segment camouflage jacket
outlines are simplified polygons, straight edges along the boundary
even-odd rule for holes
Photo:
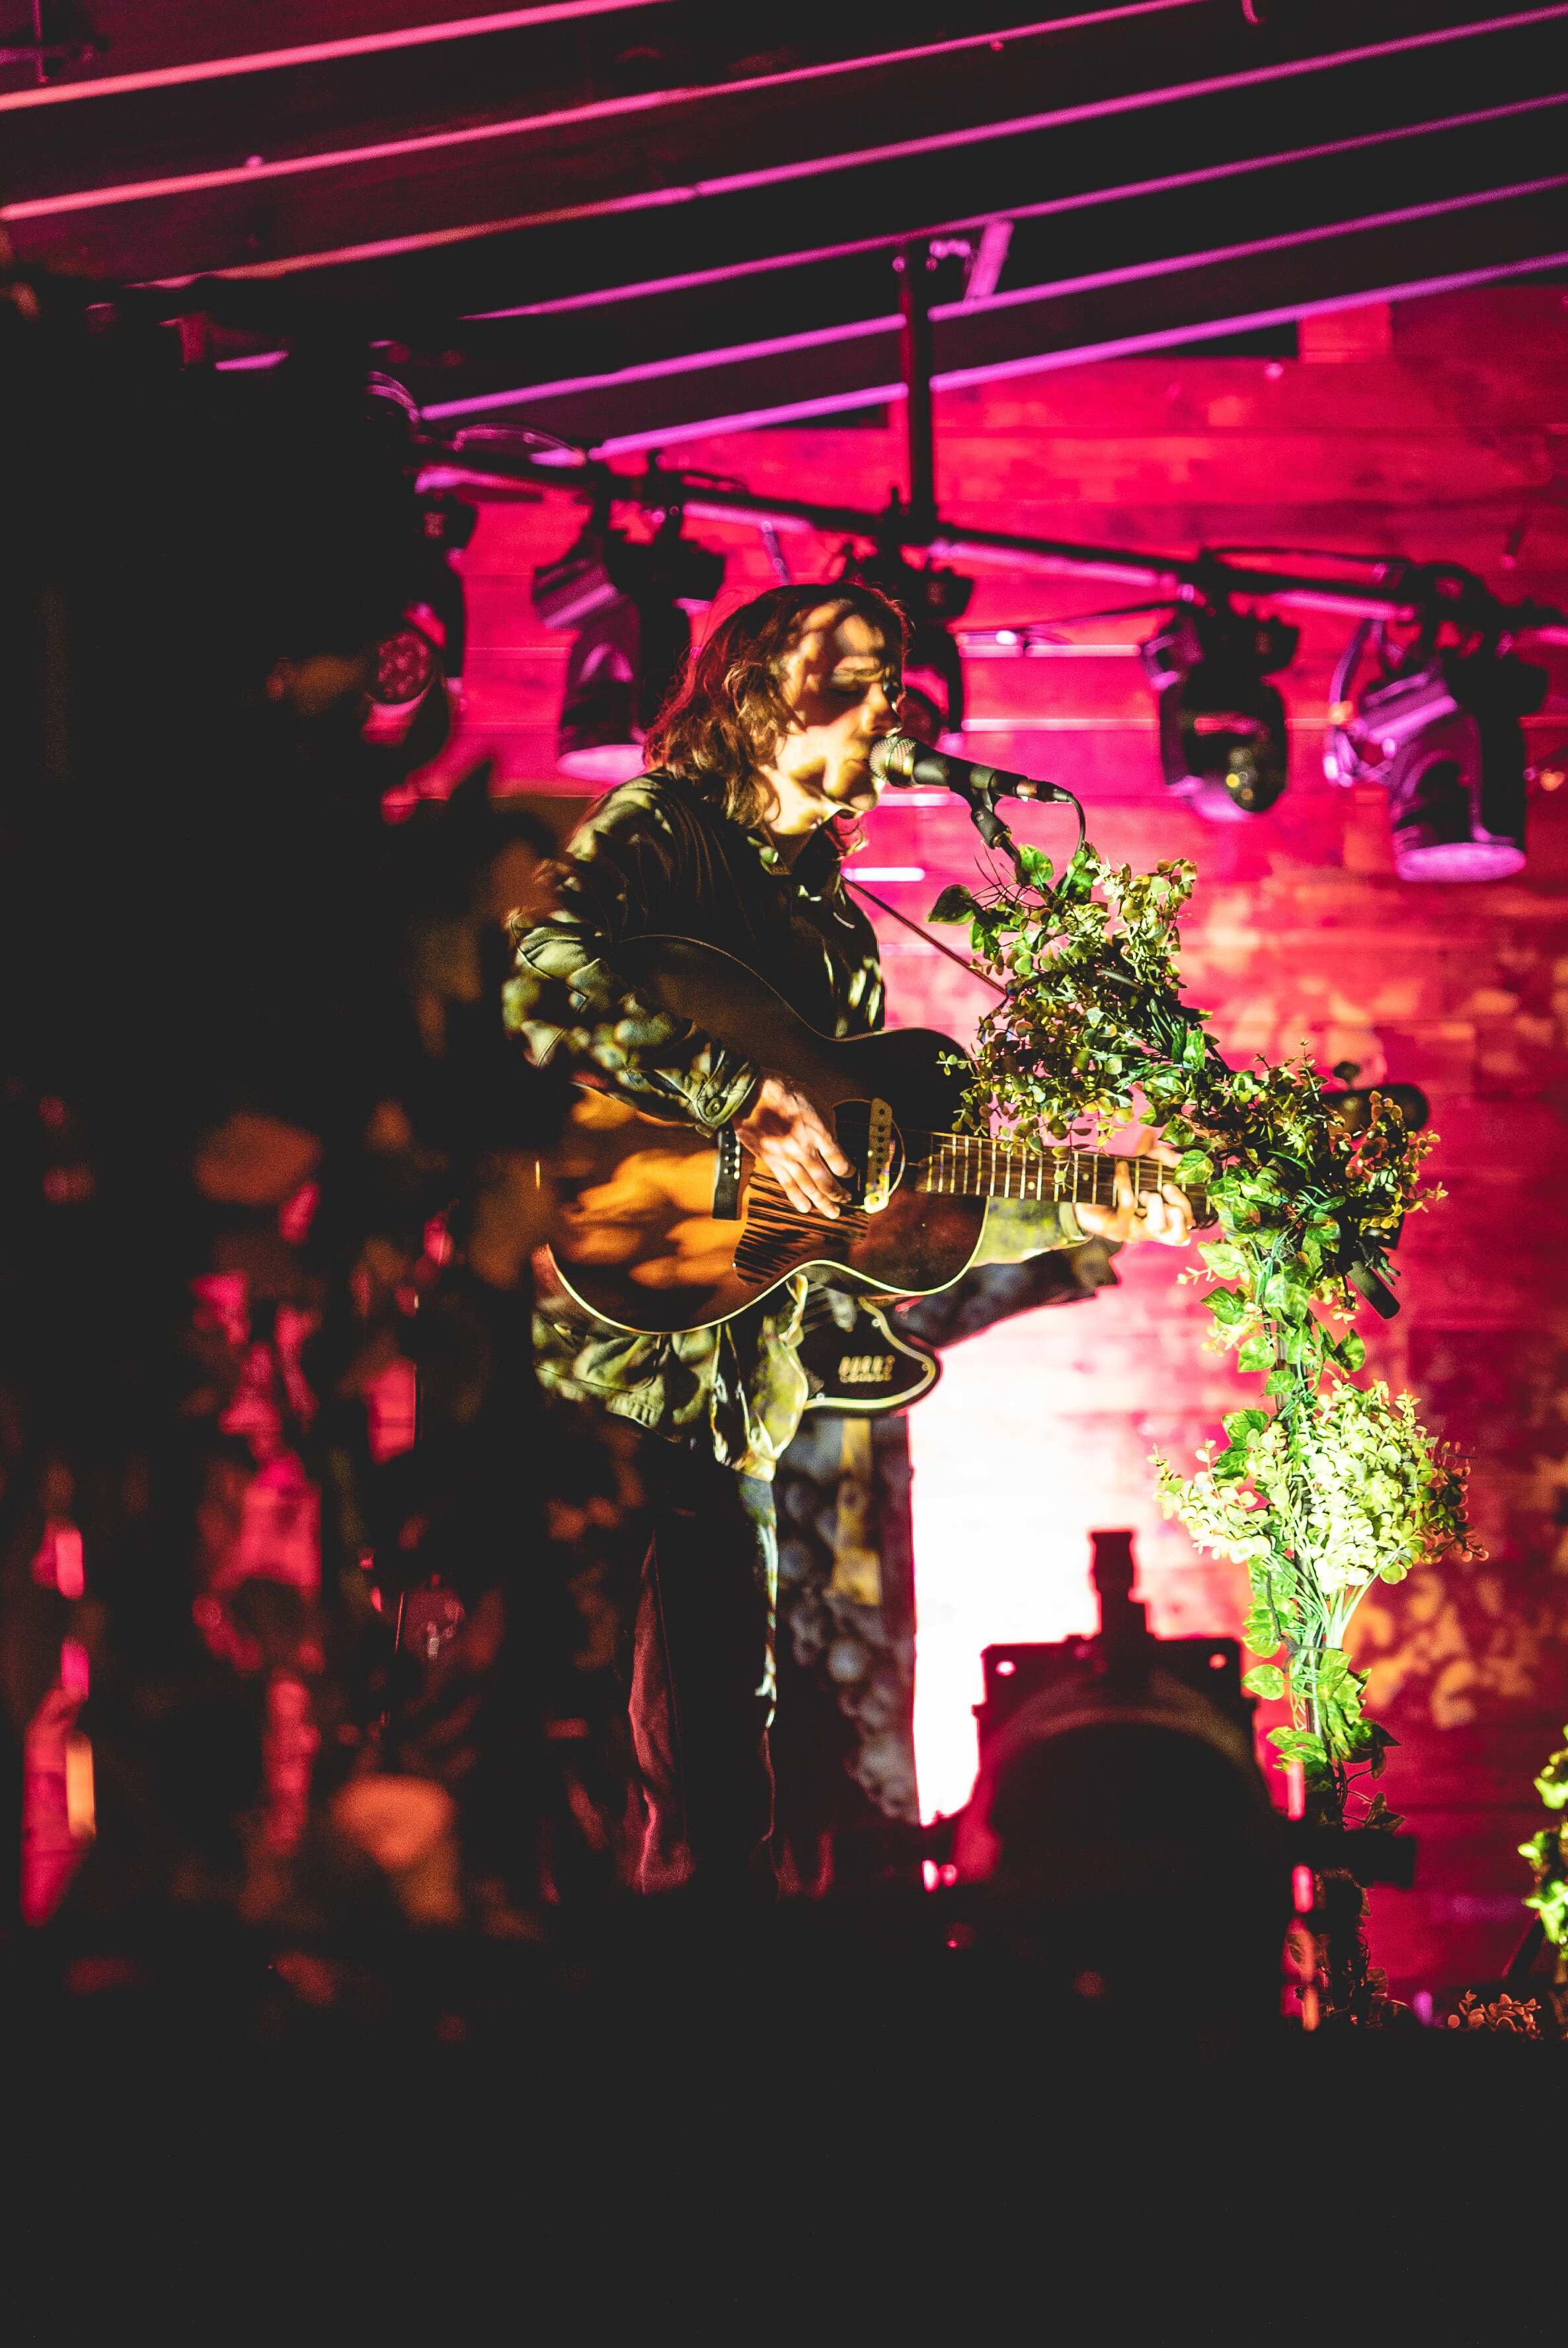
[[[647,933],[686,935],[722,949],[757,972],[819,1031],[840,1037],[874,1032],[883,1025],[883,990],[874,929],[845,891],[837,840],[819,831],[789,870],[766,835],[728,819],[682,777],[652,773],[619,788],[593,808],[570,841],[558,875],[559,908],[550,919],[516,938],[516,974],[506,986],[506,1019],[540,1066],[564,1050],[632,1100],[667,1111],[671,1105],[716,1131],[743,1107],[759,1070],[682,1023],[631,1010],[628,988],[614,972],[619,942]],[[535,1322],[536,1365],[545,1387],[573,1398],[596,1400],[612,1412],[676,1439],[708,1432],[717,1458],[743,1473],[769,1478],[797,1428],[808,1389],[795,1348],[807,1281],[803,1276],[721,1327],[657,1337],[626,1333],[593,1319],[560,1291],[542,1288]],[[1051,1229],[1031,1230],[1026,1252],[1073,1243],[1079,1236],[1046,1210]]]

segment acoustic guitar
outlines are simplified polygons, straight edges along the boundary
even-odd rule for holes
[[[552,1166],[562,1206],[550,1251],[561,1283],[589,1313],[630,1332],[667,1333],[708,1327],[767,1299],[795,1272],[816,1268],[850,1292],[891,1295],[931,1294],[961,1278],[977,1250],[990,1198],[1114,1205],[1116,1159],[1099,1152],[1035,1148],[954,1131],[970,1064],[959,1045],[931,1029],[901,1029],[851,1039],[829,1039],[810,1027],[771,987],[735,959],[690,940],[658,937],[621,943],[615,965],[640,1005],[658,1008],[756,1063],[786,1073],[829,1113],[851,1169],[851,1200],[837,1218],[799,1211],[732,1135],[661,1118],[605,1090],[583,1090]],[[1170,1181],[1170,1169],[1152,1159],[1138,1159],[1134,1178],[1140,1192]],[[1187,1188],[1197,1223],[1212,1220],[1205,1197]]]

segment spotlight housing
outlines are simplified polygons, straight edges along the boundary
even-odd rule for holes
[[[1288,665],[1299,644],[1300,629],[1272,616],[1243,616],[1220,603],[1181,607],[1167,626],[1139,647],[1144,672],[1159,696],[1161,753],[1166,788],[1209,821],[1236,823],[1264,813],[1280,798],[1287,781],[1288,738],[1283,696],[1264,679]]]
[[[573,632],[557,737],[557,767],[562,773],[593,783],[616,784],[642,771],[642,738],[677,681],[691,647],[690,613],[710,605],[722,584],[726,558],[680,536],[680,512],[670,511],[651,543],[633,543],[595,520],[562,558],[534,572],[533,608],[546,628]]]
[[[466,599],[459,566],[461,554],[472,537],[479,520],[477,508],[446,492],[420,492],[418,499],[419,547],[415,570],[417,584],[397,627],[378,646],[377,677],[371,694],[376,705],[387,710],[404,708],[423,696],[439,674],[444,676],[460,707],[467,629]]]
[[[1416,645],[1391,661],[1384,623],[1364,622],[1355,632],[1335,674],[1324,767],[1329,780],[1344,785],[1374,780],[1387,789],[1393,860],[1398,878],[1414,881],[1478,881],[1510,877],[1525,865],[1526,774],[1522,716],[1539,708],[1547,690],[1548,672],[1517,658],[1496,640],[1467,652],[1437,650],[1438,619],[1429,618]],[[1379,656],[1380,674],[1352,700],[1350,684],[1369,640]]]
[[[908,562],[897,549],[884,546],[862,559],[846,551],[839,574],[841,580],[874,588],[898,604],[911,623],[911,640],[905,658],[905,680],[909,698],[907,731],[916,738],[954,752],[962,748],[966,691],[959,646],[948,630],[967,611],[975,582],[929,561],[919,568]],[[941,697],[913,679],[917,672],[939,687]]]

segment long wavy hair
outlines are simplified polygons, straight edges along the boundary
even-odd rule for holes
[[[784,695],[784,666],[813,611],[830,605],[838,615],[852,611],[863,616],[902,659],[910,634],[906,616],[896,603],[874,589],[849,582],[811,582],[776,587],[736,610],[719,623],[692,657],[683,678],[647,734],[643,751],[650,770],[662,767],[681,775],[731,819],[748,825],[767,818],[770,794],[758,769],[771,760],[794,722]]]

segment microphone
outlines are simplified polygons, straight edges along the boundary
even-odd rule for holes
[[[934,749],[906,736],[895,734],[874,741],[869,754],[869,766],[879,779],[902,788],[913,785],[949,789],[974,806],[985,807],[993,798],[1008,797],[1026,801],[1077,803],[1071,793],[1059,787]]]

